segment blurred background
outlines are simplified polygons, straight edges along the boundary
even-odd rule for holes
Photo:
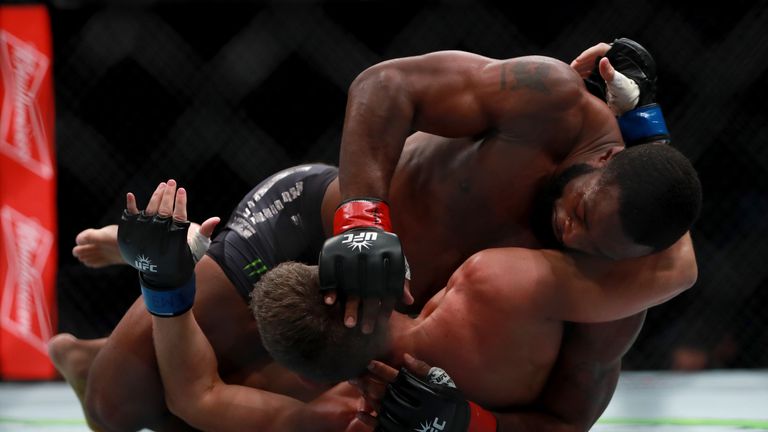
[[[498,58],[540,53],[568,61],[595,43],[627,36],[643,44],[655,57],[659,70],[659,98],[675,145],[693,161],[703,183],[705,198],[702,215],[692,232],[701,272],[696,287],[650,312],[644,330],[625,362],[626,369],[768,368],[768,109],[768,9],[765,2],[731,0],[727,5],[683,5],[662,1],[529,2],[523,9],[515,1],[504,5],[464,1],[395,3],[384,1],[330,2],[127,1],[122,3],[60,0],[50,4],[53,45],[59,221],[58,328],[82,338],[106,336],[138,294],[135,271],[128,268],[86,269],[70,255],[78,231],[117,222],[126,191],[133,191],[145,202],[157,182],[175,177],[191,194],[191,219],[199,221],[214,214],[225,218],[246,192],[271,173],[297,163],[315,161],[337,164],[347,87],[364,68],[386,59],[448,49],[466,50]]]

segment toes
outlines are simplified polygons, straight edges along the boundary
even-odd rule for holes
[[[89,228],[79,233],[76,237],[75,241],[77,245],[83,245],[93,243],[94,239],[93,240],[95,230]]]

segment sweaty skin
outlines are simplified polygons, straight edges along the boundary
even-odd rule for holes
[[[478,252],[463,263],[451,276],[445,288],[433,296],[414,320],[403,314],[394,314],[390,321],[390,332],[393,340],[389,360],[396,366],[402,366],[403,355],[407,352],[427,362],[445,369],[468,398],[488,408],[507,409],[511,407],[532,405],[540,396],[560,352],[564,321],[598,322],[615,321],[615,328],[620,329],[643,314],[644,309],[666,300],[666,293],[647,284],[660,278],[652,272],[627,272],[640,260],[653,267],[661,277],[674,277],[673,263],[662,255],[616,262],[610,274],[582,274],[574,271],[574,258],[556,251],[515,248],[492,248]],[[607,283],[620,274],[629,274],[621,290],[610,289]],[[610,353],[616,354],[617,347],[609,343],[609,348],[598,349],[585,358]],[[590,327],[598,332],[607,330],[601,324]],[[510,423],[500,422],[511,430]],[[514,415],[508,419],[517,421]]]
[[[445,52],[384,62],[362,73],[351,87],[342,145],[340,183],[330,185],[323,203],[324,227],[329,235],[333,212],[343,196],[379,196],[390,200],[394,230],[401,238],[413,272],[412,289],[418,308],[447,284],[452,271],[473,254],[488,247],[541,247],[530,226],[534,197],[551,177],[577,162],[599,166],[623,146],[615,120],[605,104],[588,94],[577,74],[562,62],[542,57],[496,60],[461,52]],[[638,315],[616,324],[616,332],[606,330],[611,324],[592,325],[568,324],[559,354],[541,353],[556,364],[547,381],[544,374],[536,379],[539,390],[533,424],[540,418],[581,431],[595,420],[612,394],[622,353],[631,345],[642,322],[642,303],[626,305]],[[88,415],[106,430],[128,430],[146,426],[160,428],[172,417],[167,414],[151,339],[151,321],[140,298],[126,315],[92,364],[85,397]],[[256,327],[246,305],[215,263],[205,256],[197,266],[198,292],[193,312],[217,356],[221,376],[227,381],[246,384],[307,400],[318,394],[292,379],[278,380],[263,372],[273,362],[258,343]],[[690,247],[666,251],[673,270],[651,285],[671,296],[690,286],[697,275]],[[603,274],[615,263],[597,259],[586,263],[574,262],[584,273]],[[590,340],[611,335],[586,353],[570,342]],[[624,271],[648,272],[647,258],[640,258]],[[606,287],[620,291],[627,274],[604,282]],[[576,396],[568,380],[587,383]],[[524,411],[504,415],[522,422],[528,414]],[[646,307],[655,304],[656,298],[644,299]],[[680,241],[690,246],[689,237]]]
[[[535,197],[547,180],[575,164],[582,163],[600,167],[624,146],[611,109],[588,93],[576,72],[554,59],[536,57],[496,60],[462,52],[442,52],[380,63],[361,74],[351,86],[342,141],[339,181],[342,197],[373,196],[390,200],[394,230],[402,239],[404,251],[412,265],[411,289],[417,306],[446,284],[450,272],[476,251],[491,247],[510,246],[537,248],[542,246],[534,235],[530,222]],[[569,324],[557,364],[570,369],[555,369],[539,396],[541,412],[552,415],[547,420],[561,428],[588,429],[605,407],[615,387],[621,356],[632,344],[642,324],[644,313],[640,303],[627,304],[637,315],[612,324]],[[693,285],[697,272],[689,235],[665,252],[672,264],[664,279],[648,284],[657,289],[656,302],[668,298]],[[590,260],[576,264],[579,271],[602,275],[614,263],[608,260]],[[623,276],[654,269],[651,257],[636,259]],[[500,418],[500,425],[519,426],[528,419],[534,431],[538,415],[522,416]],[[569,341],[589,341],[607,335],[593,352],[584,352]],[[625,280],[620,272],[604,282],[606,287],[620,292]],[[569,387],[571,380],[599,385],[582,385],[577,398]],[[590,247],[601,242],[591,233],[582,239]]]
[[[398,366],[407,351],[444,367],[469,397],[486,407],[504,409],[534,403],[544,387],[560,347],[564,320],[598,321],[623,318],[663,299],[663,293],[647,285],[659,278],[651,272],[640,272],[625,279],[623,291],[605,289],[606,283],[633,266],[631,261],[617,262],[607,274],[581,274],[574,272],[573,258],[556,251],[515,248],[497,248],[480,251],[469,258],[449,279],[447,287],[433,296],[416,319],[397,313],[389,320],[388,361]],[[306,405],[280,394],[224,383],[218,375],[214,353],[191,313],[172,318],[152,317],[154,342],[170,410],[194,426],[206,430],[268,429],[333,431],[354,427],[350,400],[344,401],[342,388],[332,389]],[[650,259],[659,274],[664,275],[674,267],[662,254]],[[186,192],[179,188],[174,218],[185,220]],[[336,410],[333,414],[326,408],[318,409],[328,397],[334,397]],[[509,429],[511,421],[519,422],[517,415],[496,414],[509,419],[504,425]],[[164,192],[164,202],[173,200],[173,185]],[[285,288],[274,286],[263,289],[276,290]],[[292,326],[288,319],[280,327]],[[318,301],[310,296],[303,301]]]

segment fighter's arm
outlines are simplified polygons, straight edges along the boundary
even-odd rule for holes
[[[350,423],[355,411],[348,397],[346,405],[340,402],[337,393],[327,392],[328,398],[321,398],[309,404],[281,395],[253,388],[223,383],[218,373],[215,352],[191,312],[195,291],[194,260],[186,242],[186,191],[180,187],[177,193],[175,181],[170,180],[158,187],[144,212],[139,214],[133,194],[128,194],[126,210],[118,232],[118,241],[122,255],[132,264],[136,255],[146,264],[138,267],[145,302],[153,320],[153,341],[167,404],[172,412],[196,428],[208,431],[268,430],[307,431],[344,430]]]
[[[602,414],[608,405],[614,393],[621,370],[621,360],[634,342],[642,326],[646,313],[643,312],[618,321],[592,324],[576,323],[567,323],[558,358],[550,373],[546,383],[535,403],[525,407],[517,407],[513,410],[496,413],[499,423],[499,431],[532,431],[549,430],[557,432],[579,432],[589,430]]]
[[[496,423],[490,422],[487,428],[496,432],[533,432],[545,430],[555,432],[582,432],[590,429],[606,408],[615,390],[620,371],[621,359],[636,338],[645,316],[644,312],[616,322],[596,324],[568,324],[557,362],[550,373],[547,383],[534,403],[507,409],[496,409],[490,412]],[[368,404],[380,411],[379,418],[386,417],[393,420],[400,416],[411,417],[406,408],[388,393],[399,389],[386,390],[383,385],[396,382],[398,371],[376,360],[370,366],[369,374],[356,381]],[[463,397],[452,392],[444,395],[442,402],[432,406],[436,413],[464,405]],[[405,367],[418,377],[428,377],[430,365],[405,355]],[[381,423],[381,431],[401,430],[390,422]],[[410,398],[429,398],[429,392],[416,391]],[[367,423],[375,427],[378,423],[376,419],[363,415]],[[449,430],[463,432],[462,427],[453,424]],[[480,424],[472,424],[473,430],[484,430]],[[382,398],[390,400],[382,412]]]
[[[572,254],[549,250],[532,250],[517,248],[491,249],[479,252],[465,263],[475,273],[476,289],[485,289],[495,292],[502,304],[504,299],[524,303],[544,317],[563,321],[584,322],[605,322],[625,318],[668,300],[692,286],[697,279],[697,266],[690,235],[686,234],[670,248],[652,255],[620,261],[612,261],[582,254]]]
[[[407,136],[415,130],[451,137],[474,136],[491,130],[516,132],[523,135],[533,127],[546,130],[554,117],[577,122],[580,116],[573,111],[584,94],[584,87],[578,74],[566,64],[551,58],[536,56],[522,57],[506,60],[497,60],[465,52],[445,51],[386,61],[373,66],[359,75],[350,87],[341,147],[340,164],[340,178],[342,197],[371,196],[387,199],[390,181]],[[535,118],[541,122],[531,122]]]
[[[213,349],[190,311],[178,317],[168,318],[153,317],[153,337],[167,403],[170,410],[192,426],[203,431],[269,431],[273,430],[303,432],[347,431],[360,430],[360,426],[353,421],[357,408],[357,395],[350,391],[346,383],[335,386],[308,404],[283,395],[254,388],[228,384],[222,381],[217,371],[217,363]]]
[[[506,135],[508,140],[552,147],[550,151],[565,153],[567,149],[554,148],[573,144],[582,129],[581,102],[585,101],[586,90],[578,74],[565,63],[547,57],[524,57],[501,61],[464,52],[446,51],[382,62],[364,71],[350,87],[341,147],[339,180],[342,202],[334,216],[334,235],[323,246],[319,262],[321,290],[330,293],[339,290],[347,294],[345,319],[346,325],[355,326],[359,300],[363,299],[362,328],[365,333],[372,331],[381,299],[381,318],[386,318],[403,290],[404,261],[399,240],[392,232],[387,201],[390,182],[408,134],[415,130],[451,137],[479,135],[490,131]],[[365,250],[350,248],[354,241],[371,242]],[[333,304],[335,296],[327,295],[329,304]]]
[[[212,348],[190,311],[177,317],[169,318],[153,317],[153,337],[167,404],[172,412],[194,427],[205,431],[274,430],[300,430],[298,424],[290,425],[298,419],[304,403],[292,398],[252,388],[226,384],[221,379],[217,370],[217,361]]]

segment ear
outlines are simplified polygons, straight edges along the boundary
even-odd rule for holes
[[[597,163],[598,167],[602,167],[606,165],[616,154],[625,148],[621,146],[612,146],[603,152],[598,158]]]

